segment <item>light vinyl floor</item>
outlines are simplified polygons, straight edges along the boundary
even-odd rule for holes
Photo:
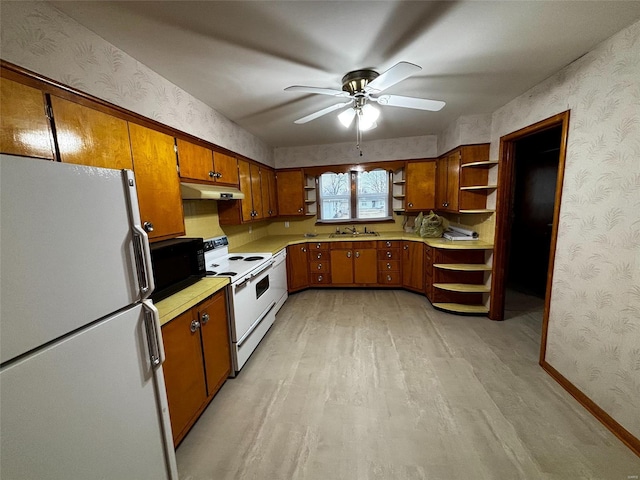
[[[494,322],[482,317],[455,316],[434,310],[425,297],[401,290],[316,290],[293,294],[276,317],[276,322],[237,378],[228,380],[176,452],[181,480],[266,479],[350,480],[369,479],[557,479],[633,479],[640,475],[640,460],[538,366],[542,305],[536,301],[508,302],[507,321]]]

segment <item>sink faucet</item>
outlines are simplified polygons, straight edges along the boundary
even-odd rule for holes
[[[349,231],[353,234],[356,235],[358,234],[356,225],[352,227],[345,227],[344,229],[345,231]]]

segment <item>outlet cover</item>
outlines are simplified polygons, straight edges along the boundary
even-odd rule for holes
[[[289,225],[289,221],[285,221],[284,223],[284,227],[287,228],[289,228],[290,224]]]

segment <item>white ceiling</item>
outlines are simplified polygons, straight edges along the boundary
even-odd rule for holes
[[[350,141],[356,134],[338,124],[335,112],[301,126],[292,121],[340,101],[328,96],[284,92],[284,88],[293,84],[341,89],[341,77],[350,70],[372,68],[381,73],[401,60],[421,65],[423,71],[384,92],[447,101],[447,105],[438,113],[383,106],[378,128],[365,134],[365,139],[373,139],[435,134],[461,115],[490,113],[584,54],[605,39],[640,18],[640,1],[459,1],[418,1],[406,2],[372,1],[236,1],[122,1],[52,1],[59,9],[272,146],[310,145]]]

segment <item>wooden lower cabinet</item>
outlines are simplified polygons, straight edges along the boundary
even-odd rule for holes
[[[221,291],[162,326],[162,333],[166,359],[163,367],[174,445],[177,446],[197,420],[204,409],[225,381],[231,370],[230,345],[225,291]]]
[[[402,253],[403,257],[402,264],[402,284],[404,288],[422,293],[424,292],[424,277],[423,254],[424,245],[422,242],[402,241]]]
[[[377,241],[377,252],[378,250],[377,261],[378,284],[382,286],[398,287],[402,285],[402,268],[401,253],[402,241]]]
[[[341,242],[331,245],[330,258],[332,277],[332,285],[339,286],[348,286],[353,285],[354,281],[353,256],[353,249],[350,242]]]
[[[428,245],[424,245],[424,268],[425,290],[425,294],[431,303],[434,301],[433,290],[433,248]]]
[[[331,259],[331,283],[335,286],[374,286],[378,284],[377,263],[377,255],[376,242],[336,242],[331,245],[330,257]]]
[[[309,264],[307,250],[308,252],[307,244],[302,244],[300,245],[294,245],[287,247],[287,274],[288,292],[291,293],[309,287]]]
[[[368,243],[374,243],[373,249],[371,246],[362,248],[356,247],[354,250],[354,283],[357,285],[376,285],[378,276],[377,273],[377,250],[375,247],[375,242],[365,242]]]

